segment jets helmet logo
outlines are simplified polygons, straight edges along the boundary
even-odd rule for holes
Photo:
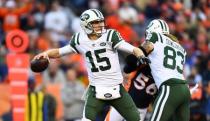
[[[87,20],[91,17],[90,16],[89,14],[85,14],[81,15],[80,19],[83,21]]]

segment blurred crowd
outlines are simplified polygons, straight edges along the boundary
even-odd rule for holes
[[[8,74],[8,70],[5,59],[7,54],[9,53],[5,43],[5,37],[8,32],[15,29],[20,29],[24,31],[28,34],[30,43],[26,53],[30,54],[31,58],[36,54],[51,48],[58,48],[68,44],[73,33],[83,31],[80,27],[80,14],[85,10],[91,8],[99,9],[104,14],[107,28],[112,28],[118,30],[124,39],[133,45],[137,46],[144,41],[145,28],[150,21],[157,18],[162,18],[168,23],[171,34],[177,36],[181,44],[187,51],[187,56],[184,70],[184,74],[189,83],[190,87],[196,84],[200,84],[196,93],[192,96],[191,107],[191,121],[210,121],[210,0],[0,0],[0,83],[9,83]],[[84,102],[81,98],[86,86],[88,85],[87,75],[82,57],[80,55],[72,54],[57,60],[52,60],[47,70],[40,74],[30,73],[30,78],[35,86],[29,86],[29,88],[33,88],[33,92],[45,90],[49,85],[53,84],[60,85],[60,90],[61,104],[63,107],[63,113],[59,119],[64,119],[67,121],[72,121],[78,118],[81,118]]]

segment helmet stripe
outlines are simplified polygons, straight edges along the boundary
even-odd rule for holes
[[[163,21],[162,21],[164,25],[165,28],[164,31],[167,31],[166,23]]]
[[[96,10],[99,14],[101,18],[103,17],[102,13],[98,10],[96,8]]]
[[[94,9],[90,9],[97,15],[95,16],[99,17],[99,15]]]
[[[160,22],[162,30],[164,30],[163,25],[163,24],[159,19],[158,21]]]
[[[166,22],[164,21],[163,21],[166,28],[166,31],[169,31],[169,29]]]

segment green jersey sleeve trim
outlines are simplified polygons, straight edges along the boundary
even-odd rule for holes
[[[153,32],[154,33],[149,33],[146,38],[146,40],[152,42],[152,43],[156,43],[158,41],[158,37],[157,33]]]
[[[114,31],[113,32],[111,37],[112,47],[114,48],[123,40],[120,34],[118,33],[120,32]]]
[[[106,40],[108,43],[109,39],[109,38],[111,30],[107,30],[107,38]]]
[[[81,34],[77,33],[76,34],[76,38],[75,36],[76,42],[76,44],[80,45],[78,44],[80,44],[79,41],[79,35]]]
[[[77,39],[79,38],[78,33],[77,33],[73,35],[70,41],[70,45],[76,53],[80,53],[79,52],[76,47],[77,43],[78,45],[78,40]]]
[[[114,33],[114,30],[110,30],[108,31],[107,40],[109,42],[111,42],[113,31]]]

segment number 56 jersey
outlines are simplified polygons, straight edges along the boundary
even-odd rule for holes
[[[180,44],[174,41],[170,38],[167,36],[163,34],[153,32],[147,35],[146,40],[151,42],[153,43],[154,49],[148,56],[151,61],[150,67],[152,71],[151,72],[154,79],[158,88],[159,88],[161,84],[169,79],[173,78],[180,79],[184,80],[183,72],[183,68],[185,61],[186,52]]]
[[[108,29],[106,33],[102,34],[102,36],[96,40],[90,40],[87,35],[86,33],[82,32],[74,34],[70,42],[70,46],[72,47],[74,51],[81,54],[84,58],[88,74],[90,85],[95,86],[103,85],[104,86],[112,86],[116,85],[121,84],[123,79],[121,71],[118,57],[118,53],[116,49],[117,46],[123,42],[123,40],[119,34],[116,30]]]

